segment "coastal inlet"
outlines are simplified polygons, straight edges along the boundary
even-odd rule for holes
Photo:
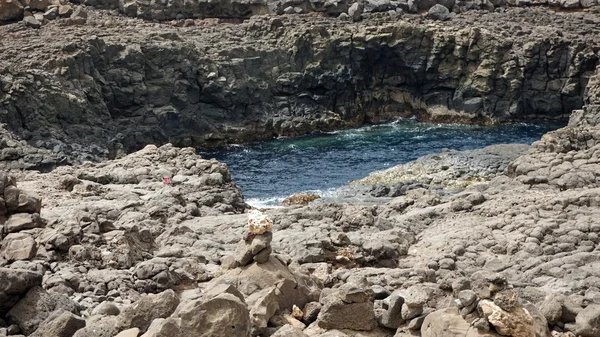
[[[275,205],[292,194],[303,192],[312,192],[323,196],[350,182],[367,176],[370,172],[384,169],[414,160],[424,155],[438,153],[445,148],[457,150],[475,149],[495,144],[518,143],[530,144],[539,139],[545,133],[563,126],[558,124],[547,123],[527,124],[523,123],[493,126],[476,126],[449,124],[429,124],[403,119],[383,124],[364,126],[357,129],[326,133],[320,133],[299,137],[289,138],[283,137],[270,141],[228,146],[224,148],[213,150],[200,150],[199,154],[206,158],[216,158],[229,166],[234,181],[240,186],[248,203],[256,207]]]

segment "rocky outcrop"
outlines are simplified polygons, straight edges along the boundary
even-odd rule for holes
[[[570,13],[567,20],[559,14],[533,8],[481,14],[470,12],[458,14],[450,21],[438,24],[416,15],[408,15],[400,20],[388,15],[368,15],[359,23],[308,16],[255,16],[240,25],[220,24],[213,21],[191,22],[195,26],[177,27],[109,16],[102,12],[90,13],[87,24],[76,28],[79,33],[66,47],[59,37],[69,35],[70,28],[50,22],[40,34],[16,30],[10,25],[0,28],[3,33],[20,37],[3,41],[0,68],[2,120],[8,133],[0,158],[6,167],[48,169],[65,163],[116,157],[141,148],[146,144],[172,142],[180,146],[204,146],[351,127],[398,116],[415,116],[426,121],[486,123],[543,118],[564,118],[574,109],[581,109],[586,85],[597,64],[595,32],[588,27],[598,20],[593,12]],[[7,50],[25,50],[25,45],[39,45],[29,57],[9,56]],[[15,57],[26,61],[12,62]],[[54,55],[48,60],[41,55]]]

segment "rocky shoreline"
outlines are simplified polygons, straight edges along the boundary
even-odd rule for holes
[[[237,24],[220,19],[162,22],[153,22],[116,15],[114,11],[86,7],[86,23],[72,24],[69,18],[50,20],[38,30],[19,24],[0,25],[0,35],[10,37],[0,41],[0,113],[3,124],[0,164],[7,169],[34,169],[46,171],[60,165],[117,158],[150,144],[201,147],[356,127],[396,117],[415,117],[426,122],[497,123],[543,119],[566,119],[573,110],[582,109],[589,80],[595,73],[600,42],[596,6],[579,12],[562,12],[543,7],[502,7],[496,12],[473,10],[453,14],[451,20],[438,21],[425,14],[365,11],[357,22],[315,14],[291,15],[257,15]]]
[[[561,12],[538,6],[518,8],[488,2],[396,3],[393,12],[374,10],[373,2],[359,5],[338,3],[345,16],[338,13],[265,15],[263,2],[223,3],[219,11],[250,19],[238,24],[203,19],[150,22],[138,18],[170,19],[174,12],[190,18],[206,3],[192,2],[188,13],[175,2],[166,10],[161,3],[135,1],[103,2],[85,0],[83,5],[54,4],[73,7],[80,16],[51,19],[37,30],[22,22],[0,26],[0,118],[2,122],[0,162],[0,336],[79,337],[241,336],[490,337],[600,337],[600,84],[598,12],[592,1],[547,3],[567,9],[592,6],[590,10]],[[395,116],[417,116],[422,120],[491,123],[569,116],[569,126],[546,134],[531,146],[505,145],[464,152],[449,151],[372,175],[345,189],[346,196],[332,201],[322,197],[310,203],[256,211],[246,204],[225,163],[198,156],[193,147],[350,127]],[[309,4],[276,2],[268,14],[296,6],[306,12]],[[448,21],[441,21],[431,9],[443,4]],[[0,12],[13,5],[15,0],[0,0]],[[42,5],[31,1],[21,9],[24,13]],[[518,2],[510,6],[530,6],[537,2]],[[297,203],[308,203],[313,196],[302,196]]]

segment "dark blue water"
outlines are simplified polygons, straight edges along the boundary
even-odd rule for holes
[[[413,160],[426,154],[437,153],[444,148],[460,150],[479,148],[494,144],[511,143],[530,143],[540,139],[544,133],[562,126],[555,124],[517,124],[497,126],[475,126],[419,123],[411,120],[402,120],[386,124],[367,126],[352,130],[290,138],[281,138],[271,141],[229,146],[220,150],[199,151],[204,158],[215,158],[228,164],[234,180],[241,188],[248,203],[259,206],[277,203],[289,195],[300,192],[314,192],[322,194],[366,176],[372,171],[384,169]]]

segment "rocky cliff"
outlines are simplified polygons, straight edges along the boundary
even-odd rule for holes
[[[10,38],[0,40],[0,120],[4,123],[2,161],[5,167],[46,169],[61,163],[114,157],[138,149],[149,143],[172,143],[182,146],[204,146],[343,128],[400,116],[416,116],[423,121],[482,123],[494,123],[542,118],[565,118],[575,109],[581,109],[588,82],[598,62],[597,14],[593,12],[558,13],[542,8],[516,8],[494,13],[471,11],[456,15],[449,21],[438,22],[419,15],[391,13],[366,14],[363,21],[356,23],[310,15],[255,16],[241,24],[226,24],[211,20],[186,21],[185,27],[122,18],[105,11],[91,10],[85,24],[73,26],[71,18],[50,21],[38,31],[14,24],[0,27],[3,36]]]

